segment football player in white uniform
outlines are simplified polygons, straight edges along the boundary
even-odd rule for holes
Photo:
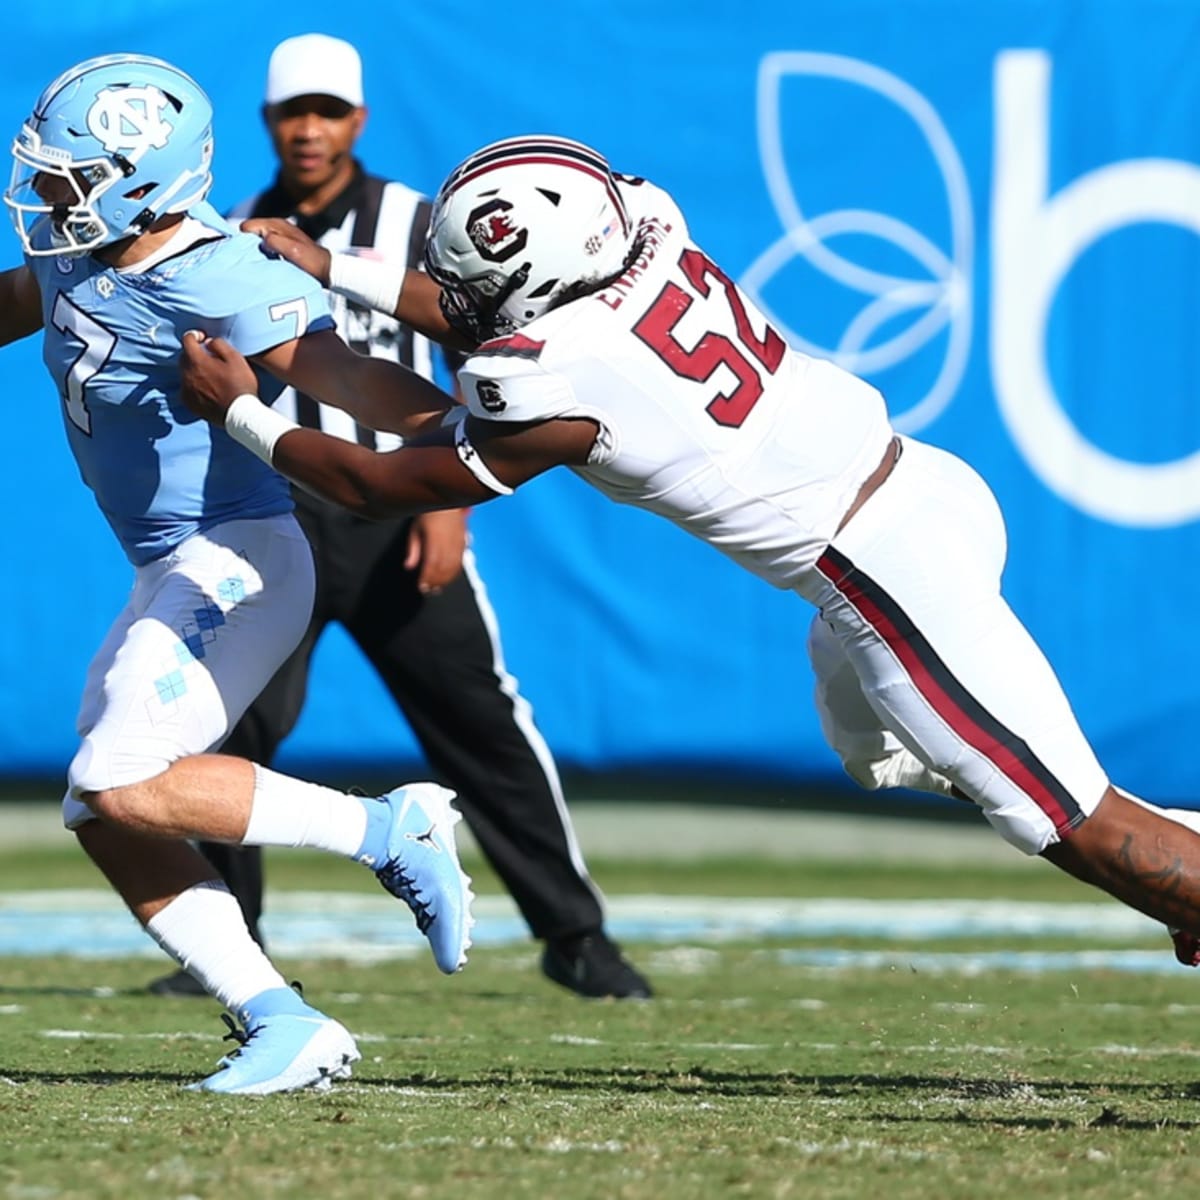
[[[178,359],[181,334],[196,325],[222,335],[262,365],[265,394],[276,396],[286,381],[327,399],[340,389],[438,391],[400,366],[356,355],[335,335],[325,295],[310,277],[264,252],[260,241],[232,229],[204,200],[211,183],[212,105],[195,81],[166,62],[134,54],[87,59],[61,74],[43,92],[13,143],[14,171],[5,199],[25,253],[25,263],[0,274],[0,346],[40,330],[44,359],[60,397],[66,434],[83,476],[134,570],[133,590],[90,666],[77,722],[80,744],[69,768],[63,820],[155,940],[240,1019],[239,1049],[199,1086],[206,1090],[253,1094],[315,1086],[346,1075],[359,1054],[347,1030],[297,997],[251,937],[237,903],[188,839],[322,848],[369,865],[386,889],[409,904],[443,971],[458,969],[469,941],[469,881],[457,866],[449,792],[424,783],[368,800],[299,781],[231,756],[210,755],[295,646],[308,623],[313,593],[313,562],[284,481],[223,433],[195,421],[180,403]]]
[[[1113,787],[1082,733],[1053,671],[999,592],[1007,541],[1001,513],[985,482],[960,458],[892,431],[880,393],[844,370],[790,349],[723,270],[694,242],[672,197],[646,181],[615,175],[599,152],[559,137],[531,136],[490,144],[467,159],[446,179],[435,202],[426,254],[447,329],[475,346],[459,376],[466,407],[368,399],[352,407],[359,421],[406,435],[405,447],[383,455],[293,425],[258,402],[255,377],[228,344],[200,333],[184,340],[185,399],[196,410],[290,478],[355,511],[378,517],[483,503],[556,466],[565,465],[612,498],[660,513],[777,587],[793,590],[818,608],[809,637],[823,729],[851,776],[866,787],[901,786],[958,795],[975,803],[1005,839],[1178,929],[1200,933],[1200,836],[1186,825],[1196,813],[1172,819]],[[288,229],[265,224],[255,228],[274,248],[347,294],[393,309],[413,281],[386,263],[344,263]]]

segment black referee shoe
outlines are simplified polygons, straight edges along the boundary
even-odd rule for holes
[[[147,991],[154,995],[178,997],[202,997],[207,995],[202,985],[188,972],[181,969],[156,979],[147,985]]]
[[[552,981],[582,996],[591,998],[650,999],[653,993],[649,983],[623,956],[618,946],[601,931],[596,931],[567,938],[547,940],[542,958],[542,972]]]

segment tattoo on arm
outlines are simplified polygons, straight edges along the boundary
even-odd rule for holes
[[[1119,882],[1133,885],[1143,891],[1169,920],[1172,915],[1189,924],[1195,924],[1196,902],[1182,894],[1187,878],[1182,859],[1178,854],[1164,848],[1160,844],[1148,853],[1134,833],[1126,833],[1116,857],[1121,869]],[[1144,900],[1138,907],[1145,910]]]

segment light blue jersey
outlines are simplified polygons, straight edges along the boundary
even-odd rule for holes
[[[258,238],[235,231],[205,202],[189,210],[213,235],[145,269],[117,270],[92,257],[25,257],[41,288],[44,326],[43,358],[62,396],[67,434],[81,472],[130,560],[137,566],[163,556],[191,534],[231,519],[262,517],[289,511],[292,506],[286,481],[248,451],[192,413],[182,404],[178,363],[183,332],[193,328],[224,338],[249,358],[309,332],[334,327],[324,291],[316,281],[291,264],[265,255]],[[265,403],[273,402],[282,385],[260,371],[260,393]],[[34,230],[34,244],[50,233]]]

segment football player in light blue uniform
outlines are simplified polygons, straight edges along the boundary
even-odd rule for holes
[[[337,337],[321,285],[225,223],[204,200],[211,182],[211,104],[195,81],[165,62],[140,56],[113,55],[82,62],[51,82],[13,143],[14,171],[5,199],[25,252],[25,265],[0,273],[0,345],[42,330],[45,362],[60,395],[68,438],[82,475],[134,567],[134,589],[90,666],[77,724],[82,741],[69,769],[64,821],[157,942],[241,1020],[240,1046],[199,1088],[246,1094],[329,1086],[360,1054],[344,1026],[302,1002],[252,939],[233,897],[187,839],[317,847],[361,861],[412,910],[447,973],[463,965],[471,927],[469,882],[457,862],[450,792],[419,783],[367,801],[212,753],[300,639],[312,608],[314,567],[284,480],[229,435],[192,416],[181,401],[178,357],[188,331],[225,337],[252,360],[268,397],[285,383],[344,406],[432,386],[396,365],[358,356]]]
[[[224,436],[214,437],[180,405],[177,360],[183,333],[189,328],[220,329],[250,357],[311,332],[334,327],[323,291],[283,261],[266,257],[257,239],[235,233],[206,202],[188,209],[189,247],[146,268],[119,269],[91,254],[69,257],[53,253],[53,226],[46,220],[32,229],[30,266],[42,296],[45,362],[64,400],[63,415],[68,437],[83,477],[131,561],[139,566],[162,557],[191,535],[232,519],[274,516],[291,510],[288,488],[279,476]],[[265,372],[262,380],[270,401],[283,387]]]

